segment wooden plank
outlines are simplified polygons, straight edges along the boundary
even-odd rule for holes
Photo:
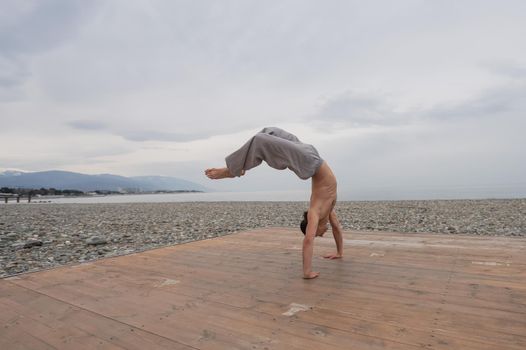
[[[0,339],[8,339],[12,342],[20,341],[19,334],[10,332],[11,328],[30,335],[35,339],[37,339],[42,343],[30,345],[34,350],[47,347],[61,349],[91,349],[95,348],[106,349],[191,349],[191,348],[148,333],[90,312],[39,293],[8,283],[0,283],[0,287],[3,295],[0,299],[0,307],[2,311],[0,318],[1,325],[0,332]]]
[[[265,326],[261,324],[266,316],[268,322],[271,315],[274,319],[287,310],[287,305],[283,305],[276,315],[259,314],[249,310],[244,310],[237,307],[228,307],[228,303],[219,305],[206,299],[196,298],[191,296],[171,295],[161,290],[152,290],[147,295],[143,295],[143,303],[137,303],[135,299],[139,291],[130,289],[129,286],[122,287],[129,292],[123,297],[119,297],[119,302],[126,304],[129,310],[134,310],[130,316],[132,318],[139,314],[153,319],[159,315],[169,318],[173,312],[184,315],[184,324],[175,325],[179,329],[196,317],[206,326],[206,331],[217,333],[216,324],[228,324],[230,328],[236,322],[246,330],[250,320],[254,321],[254,329],[250,334],[264,334],[265,328],[272,329],[269,325]],[[105,296],[98,295],[99,284],[91,286],[84,284],[77,289],[62,286],[60,290],[64,293],[56,296],[63,298],[71,298],[71,300],[79,300],[84,307],[93,308],[100,304],[96,300]],[[305,325],[301,323],[301,329],[295,330],[295,326],[288,325],[292,334],[299,334],[300,330],[304,333],[303,337],[316,337],[321,334],[325,335],[322,341],[327,342],[332,336],[328,338],[326,332],[319,333],[319,328],[315,325]],[[385,345],[389,343],[392,348],[408,348],[407,344],[401,347],[388,341],[376,339],[370,339],[359,334],[354,334],[355,344],[358,338],[362,337],[362,342],[380,342]],[[119,315],[111,313],[122,308],[112,300],[112,307],[107,311],[111,317],[121,319]],[[269,342],[271,334],[267,332],[267,338],[259,339],[258,342]],[[158,300],[169,300],[172,306],[171,310],[162,302]],[[335,329],[330,334],[343,333]],[[196,338],[184,340],[190,342],[195,342]],[[192,330],[186,330],[185,335],[190,335]],[[202,331],[193,335],[198,338]],[[328,347],[326,343],[317,346]],[[314,338],[309,342],[317,342]],[[114,292],[120,295],[120,290]],[[134,322],[126,319],[127,323]],[[98,308],[95,312],[102,312]],[[84,294],[89,290],[89,295]],[[142,308],[147,304],[147,309]],[[236,338],[241,338],[239,333]],[[340,334],[340,339],[345,334]],[[173,288],[179,288],[176,284]],[[236,328],[229,332],[235,332]],[[308,327],[310,331],[305,333]],[[228,299],[229,295],[224,295]],[[141,323],[140,327],[145,326]]]
[[[345,235],[346,255],[342,261],[321,260],[318,255],[335,249],[331,238],[317,239],[314,264],[322,273],[319,279],[308,281],[301,279],[301,235],[289,229],[271,228],[257,230],[120,257],[105,259],[92,263],[29,274],[4,281],[27,289],[15,298],[4,288],[0,288],[0,299],[5,307],[24,313],[31,314],[40,336],[47,333],[36,317],[43,314],[48,318],[45,326],[54,330],[83,320],[88,326],[75,329],[76,338],[82,339],[83,334],[93,334],[91,345],[125,347],[135,343],[125,336],[129,328],[150,336],[155,348],[169,348],[172,343],[186,348],[205,349],[338,349],[345,348],[376,349],[408,349],[425,347],[431,349],[523,349],[526,343],[526,282],[526,261],[521,253],[526,246],[526,240],[487,237],[359,232]],[[293,303],[307,305],[307,310],[285,316]],[[65,305],[65,310],[57,305],[41,306],[45,297]],[[10,322],[14,316],[6,314],[7,319],[0,317],[0,322]],[[10,345],[20,341],[9,336]],[[32,329],[20,327],[20,332]],[[30,298],[32,292],[40,297]],[[51,346],[58,344],[51,338]]]

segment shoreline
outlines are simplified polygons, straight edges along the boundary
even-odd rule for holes
[[[307,209],[308,202],[303,201],[277,202],[255,201],[236,202],[179,202],[157,203],[101,203],[65,204],[51,203],[28,205],[21,204],[0,206],[0,277],[6,277],[24,272],[35,271],[62,265],[96,260],[103,257],[117,256],[175,244],[216,237],[244,230],[263,227],[298,227],[303,211]],[[452,200],[361,201],[343,201],[336,204],[336,212],[344,230],[367,231],[386,231],[408,233],[436,233],[520,237],[526,236],[526,199]],[[298,241],[303,238],[298,228]]]

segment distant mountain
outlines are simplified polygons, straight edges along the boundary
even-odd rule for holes
[[[6,170],[2,172],[1,171],[0,176],[4,175],[7,176],[7,175],[12,176],[17,176],[23,174],[23,172],[22,171],[14,170]]]
[[[92,175],[63,171],[55,171],[32,172],[6,171],[0,173],[0,187],[23,188],[40,188],[71,189],[86,191],[104,190],[113,191],[133,190],[138,192],[143,191],[160,191],[165,190],[169,191],[186,190],[207,191],[208,189],[201,185],[185,180],[173,177],[153,176],[127,177],[109,174]]]

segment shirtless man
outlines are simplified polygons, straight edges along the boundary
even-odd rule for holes
[[[336,253],[326,254],[324,258],[333,259],[343,258],[343,242],[341,228],[334,209],[337,195],[337,184],[335,176],[328,165],[319,155],[316,149],[311,145],[302,143],[297,137],[279,128],[270,127],[264,129],[253,137],[237,151],[226,157],[226,167],[220,168],[212,168],[205,170],[205,175],[211,179],[219,179],[243,176],[245,172],[259,165],[264,160],[271,167],[281,170],[288,168],[294,172],[302,179],[312,178],[312,185],[309,209],[304,215],[304,219],[301,224],[301,228],[305,236],[303,242],[303,278],[308,279],[316,278],[320,273],[312,271],[313,243],[316,236],[322,237],[327,230],[330,222],[336,245]]]

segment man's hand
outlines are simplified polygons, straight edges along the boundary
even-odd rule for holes
[[[324,258],[332,260],[334,259],[338,259],[342,258],[342,255],[337,253],[328,253],[330,254],[326,254],[325,253]]]
[[[320,273],[311,271],[310,273],[306,274],[304,274],[303,278],[306,279],[311,279],[315,278],[319,276],[319,274]]]

